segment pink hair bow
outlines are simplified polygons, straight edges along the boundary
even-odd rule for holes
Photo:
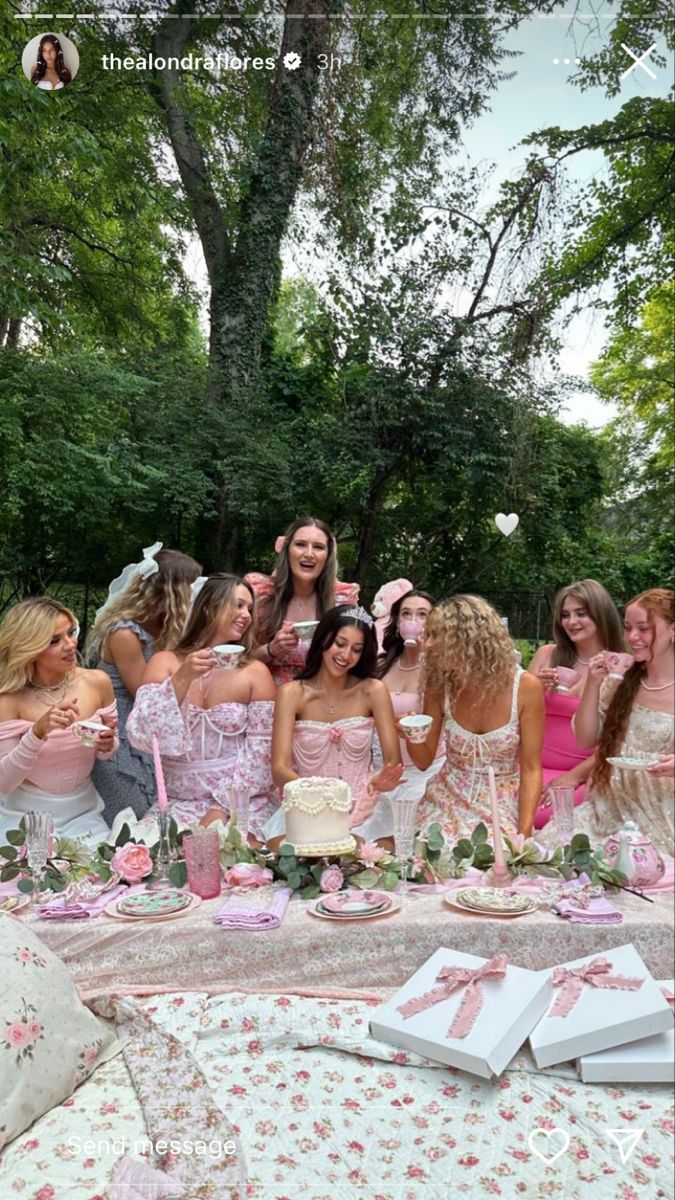
[[[636,991],[643,985],[644,979],[636,977],[626,977],[610,974],[613,965],[606,959],[599,957],[584,966],[576,968],[558,967],[554,969],[552,978],[553,986],[562,988],[550,1010],[548,1016],[555,1017],[566,1017],[572,1011],[581,995],[585,983],[601,988]]]
[[[424,1011],[447,998],[460,987],[466,988],[462,1001],[448,1032],[447,1037],[463,1038],[470,1032],[483,1006],[484,995],[481,981],[487,979],[499,979],[505,976],[507,968],[507,960],[505,955],[496,955],[481,967],[476,969],[446,966],[439,972],[437,979],[441,985],[420,996],[409,1000],[397,1009],[405,1019]]]

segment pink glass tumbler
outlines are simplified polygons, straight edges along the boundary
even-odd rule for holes
[[[182,843],[187,867],[188,886],[191,892],[205,900],[219,896],[221,891],[221,868],[219,852],[219,837],[216,831],[205,830],[194,834],[185,836]]]

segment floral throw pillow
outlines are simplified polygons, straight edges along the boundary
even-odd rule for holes
[[[0,913],[0,1124],[0,1148],[27,1129],[35,1120],[70,1096],[76,1087],[90,1075],[99,1063],[113,1056],[121,1047],[114,1034],[82,1004],[67,967],[33,932],[13,916]]]

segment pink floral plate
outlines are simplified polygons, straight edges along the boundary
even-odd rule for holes
[[[321,919],[339,922],[358,921],[369,920],[389,916],[400,910],[402,901],[395,897],[386,897],[392,902],[388,905],[377,909],[359,913],[333,912],[325,911],[322,907],[323,897],[309,902],[306,911],[311,915]]]
[[[132,921],[147,920],[156,921],[173,919],[184,916],[191,912],[202,903],[200,897],[186,893],[180,893],[187,897],[187,903],[168,911],[159,901],[153,911],[152,907],[134,906],[137,911],[126,911],[120,907],[121,901],[119,897],[112,901],[104,910],[105,914],[120,920]],[[145,898],[146,894],[142,893],[135,897],[129,897],[127,903],[133,899]],[[152,897],[153,893],[147,893],[148,898]]]
[[[468,905],[464,903],[456,896],[444,896],[443,899],[445,904],[466,914],[472,914],[475,916],[483,916],[500,918],[511,918],[518,917],[530,914],[538,910],[538,904],[532,899],[530,906],[515,910],[506,910],[484,909]]]
[[[324,895],[317,898],[317,905],[324,912],[342,916],[364,915],[388,909],[391,905],[391,896],[383,892],[371,891],[361,891],[357,889],[349,889],[341,893]]]

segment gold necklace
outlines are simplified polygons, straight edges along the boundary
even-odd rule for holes
[[[42,703],[49,704],[58,703],[64,699],[69,686],[73,672],[71,670],[60,683],[52,686],[35,684],[32,680],[28,681],[26,686],[36,692],[36,694],[41,693],[47,694],[48,698],[39,700]],[[61,695],[52,699],[52,695],[60,691]]]

